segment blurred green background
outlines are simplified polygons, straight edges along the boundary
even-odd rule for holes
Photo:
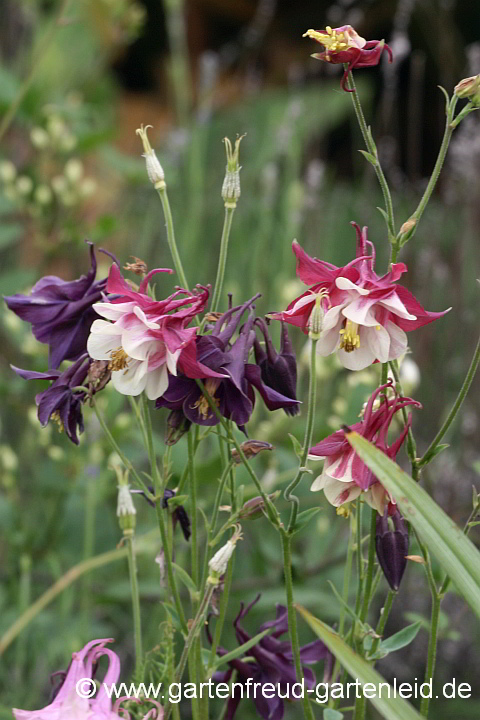
[[[281,309],[303,289],[296,279],[291,243],[295,237],[309,253],[339,265],[350,261],[355,248],[351,220],[367,226],[377,247],[378,269],[386,268],[388,248],[383,220],[375,206],[383,204],[374,173],[357,150],[363,146],[348,94],[341,92],[339,70],[310,59],[314,42],[300,38],[307,28],[352,24],[367,39],[386,39],[394,51],[395,63],[356,73],[358,87],[394,197],[398,227],[413,211],[431,171],[443,133],[444,102],[439,83],[451,93],[457,81],[480,71],[480,14],[476,0],[281,2],[271,0],[82,0],[76,1],[0,0],[0,117],[4,118],[34,66],[36,72],[0,145],[0,293],[25,292],[44,273],[73,277],[88,270],[85,237],[116,254],[124,264],[133,254],[154,267],[171,266],[160,202],[147,179],[136,129],[141,123],[154,125],[149,135],[165,170],[178,244],[190,284],[214,282],[223,217],[220,192],[225,166],[224,137],[247,133],[240,150],[242,195],[233,222],[225,286],[237,303],[260,291],[257,313]],[[110,451],[90,410],[85,410],[86,430],[78,450],[53,427],[39,427],[33,395],[43,387],[16,378],[8,364],[44,371],[47,367],[47,349],[35,341],[28,327],[3,307],[0,312],[0,636],[24,609],[79,561],[114,549],[121,538],[115,516],[116,478],[108,466]],[[413,425],[420,453],[434,436],[464,377],[478,336],[478,263],[480,208],[480,122],[474,113],[457,129],[440,183],[414,239],[401,254],[409,269],[405,282],[429,311],[454,307],[445,318],[410,336],[412,356],[420,372],[420,385],[413,366],[406,381],[425,408],[415,414]],[[92,638],[115,636],[126,681],[131,670],[133,645],[126,560],[118,560],[76,580],[42,611],[7,650],[0,665],[0,718],[11,717],[10,707],[41,707],[49,697],[49,673],[66,666],[70,653]],[[306,477],[300,491],[304,508],[321,504],[322,510],[295,542],[296,599],[329,623],[338,621],[338,605],[326,581],[341,586],[348,525],[319,494],[310,494]],[[449,437],[452,446],[426,470],[423,483],[460,526],[470,512],[472,483],[478,486],[480,421],[477,380]],[[444,602],[436,684],[455,679],[477,685],[473,699],[432,703],[432,718],[479,718],[479,625],[454,591]],[[284,599],[280,541],[264,520],[245,523],[245,539],[237,558],[228,624],[235,617],[240,600],[250,601],[261,587],[263,596],[246,623],[253,633]],[[377,368],[351,375],[330,358],[320,363],[315,441],[355,419],[378,378]],[[303,416],[293,425],[281,411],[268,415],[258,406],[250,424],[250,436],[275,444],[275,453],[255,461],[266,490],[284,488],[296,463],[288,433],[303,437]],[[161,642],[163,614],[155,532],[149,534],[139,561],[146,648],[151,649]],[[429,592],[420,564],[409,567],[387,629],[391,634],[415,618],[429,618]],[[99,400],[115,436],[141,470],[147,463],[125,399],[109,387]],[[385,677],[408,681],[423,675],[428,633],[422,630],[412,645],[379,663]],[[198,460],[201,508],[210,508],[220,471],[214,440],[202,444]],[[305,336],[291,331],[299,359],[299,397],[306,396]],[[138,498],[138,535],[156,527],[154,513]],[[174,487],[185,463],[186,441],[173,447]],[[177,528],[176,563],[188,566],[188,548]],[[163,452],[164,413],[155,413],[159,453]],[[240,468],[237,475],[247,497],[256,494]],[[241,718],[255,717],[251,703],[243,701]],[[229,626],[223,645],[233,650],[235,643]],[[376,610],[382,605],[387,583],[381,581]],[[165,295],[175,286],[175,278],[161,282]],[[299,717],[300,707],[291,705],[286,717]],[[100,257],[102,277],[109,268]],[[63,21],[51,31],[60,12]],[[302,627],[302,639],[312,639]]]

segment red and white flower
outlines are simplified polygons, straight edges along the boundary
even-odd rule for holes
[[[386,504],[395,502],[353,449],[346,438],[343,430],[339,430],[326,438],[310,449],[308,458],[312,460],[324,460],[323,472],[313,481],[311,491],[323,490],[328,501],[336,507],[355,500],[362,494],[368,504],[383,515]],[[377,388],[371,396],[367,404],[362,421],[351,426],[350,429],[360,434],[375,445],[394,460],[407,435],[411,422],[411,413],[399,437],[389,447],[387,440],[389,427],[396,413],[406,406],[422,407],[420,403],[410,398],[400,397],[394,392],[394,398],[389,398],[393,385],[391,381]]]
[[[92,325],[87,347],[90,356],[97,360],[109,360],[113,385],[120,393],[135,396],[145,391],[148,398],[153,400],[161,397],[168,387],[168,374],[176,375],[179,368],[189,378],[222,377],[196,361],[196,327],[186,327],[198,312],[203,311],[209,296],[208,288],[201,287],[195,292],[179,289],[165,300],[157,301],[148,296],[146,292],[149,280],[153,274],[161,272],[172,273],[170,269],[157,269],[150,272],[143,280],[137,292],[126,283],[117,266],[112,265],[106,289],[115,296],[112,300],[95,304],[94,309],[104,320],[96,320]]]
[[[375,271],[375,250],[373,244],[367,240],[367,227],[361,228],[353,222],[357,235],[357,258],[344,267],[340,268],[309,256],[296,241],[292,244],[297,260],[297,276],[307,285],[313,285],[308,291],[291,303],[285,311],[269,316],[298,326],[308,334],[311,313],[316,303],[320,302],[323,311],[322,332],[317,344],[318,355],[327,356],[336,351],[343,366],[352,370],[363,369],[376,361],[385,362],[398,358],[406,352],[408,343],[406,332],[410,331],[429,323],[449,311],[435,313],[426,311],[409,291],[396,283],[407,268],[404,263],[394,263],[386,275],[379,277]]]

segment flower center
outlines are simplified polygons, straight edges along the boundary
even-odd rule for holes
[[[57,410],[50,415],[50,420],[57,424],[58,428],[58,432],[62,433],[64,432],[64,428],[63,423],[61,419],[60,412]]]
[[[340,349],[344,349],[348,353],[360,348],[360,338],[358,332],[358,325],[350,320],[347,320],[346,323],[345,328],[339,331],[342,338],[340,345]]]
[[[212,414],[211,408],[206,397],[202,394],[198,400],[193,404],[192,408],[197,410],[204,420],[208,419]],[[219,407],[220,402],[218,398],[215,397],[215,393],[221,381],[210,378],[205,382],[205,388],[217,407]]]
[[[325,59],[329,60],[328,52],[338,52],[347,49],[349,46],[348,42],[345,42],[345,34],[334,29],[329,26],[326,27],[326,32],[321,32],[313,30],[309,30],[303,35],[314,39],[322,44],[323,44],[327,52]]]
[[[127,368],[129,360],[128,356],[122,347],[117,348],[119,349],[113,350],[110,352],[111,358],[108,365],[108,369],[112,371],[119,371],[123,369]]]

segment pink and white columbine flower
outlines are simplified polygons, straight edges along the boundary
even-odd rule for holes
[[[395,502],[353,449],[346,438],[343,430],[339,430],[326,438],[310,449],[308,458],[312,460],[324,460],[323,472],[314,481],[311,487],[312,491],[323,490],[328,501],[336,507],[352,501],[362,495],[370,506],[383,515],[386,504]],[[413,399],[396,395],[391,381],[377,388],[371,396],[367,404],[362,421],[351,426],[350,430],[357,432],[374,444],[394,461],[407,435],[411,422],[411,413],[399,437],[388,447],[387,440],[389,427],[396,413],[404,407],[411,406],[422,408],[421,404]],[[394,390],[394,398],[389,398],[390,390]]]
[[[323,312],[322,332],[317,343],[318,355],[327,356],[336,351],[343,366],[352,370],[363,369],[376,361],[385,362],[398,358],[406,352],[408,343],[406,333],[431,322],[449,311],[436,313],[426,311],[409,291],[396,282],[407,269],[404,263],[392,264],[390,271],[380,278],[375,272],[375,250],[373,244],[367,240],[367,227],[361,228],[353,222],[357,235],[357,258],[344,267],[340,268],[311,257],[294,241],[293,248],[297,261],[297,275],[306,285],[313,285],[308,291],[292,302],[284,312],[269,314],[273,318],[299,326],[308,334],[310,317],[315,304],[319,302]]]
[[[129,719],[130,715],[125,709],[119,707],[126,698],[119,698],[112,707],[112,702],[105,689],[118,681],[120,674],[120,661],[116,653],[104,646],[112,639],[101,639],[88,642],[81,651],[73,654],[72,659],[65,677],[54,699],[48,706],[36,711],[27,711],[13,708],[13,713],[16,720],[117,720],[121,718]],[[86,697],[94,690],[93,675],[93,665],[103,656],[107,656],[109,660],[109,666],[101,684],[94,697]],[[163,719],[163,709],[155,702],[155,708],[148,711],[143,720],[147,718]]]
[[[223,377],[197,362],[195,338],[197,329],[186,327],[194,317],[205,308],[209,294],[208,288],[199,287],[195,293],[180,288],[165,300],[155,301],[146,292],[151,275],[161,272],[172,273],[170,269],[157,269],[150,272],[143,280],[137,293],[128,285],[117,266],[113,265],[110,270],[106,290],[115,296],[110,301],[95,303],[94,310],[106,320],[97,319],[92,325],[87,347],[89,355],[96,360],[108,360],[114,387],[122,394],[136,396],[145,390],[148,398],[153,400],[161,397],[168,387],[168,373],[176,375],[178,369],[191,378]]]

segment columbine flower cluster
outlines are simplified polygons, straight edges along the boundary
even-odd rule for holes
[[[405,354],[408,343],[406,333],[431,322],[448,312],[427,312],[411,293],[397,282],[407,270],[405,263],[393,263],[388,273],[380,277],[375,273],[375,248],[368,239],[366,226],[361,230],[357,223],[352,223],[356,231],[357,241],[356,258],[342,268],[311,257],[294,240],[293,249],[297,262],[297,275],[304,284],[311,286],[305,293],[291,302],[285,311],[269,314],[272,318],[279,319],[297,326],[308,334],[313,310],[319,302],[323,312],[322,326],[317,346],[318,355],[326,356],[336,352],[343,367],[353,370],[361,370],[376,361],[384,363],[398,358]]]

